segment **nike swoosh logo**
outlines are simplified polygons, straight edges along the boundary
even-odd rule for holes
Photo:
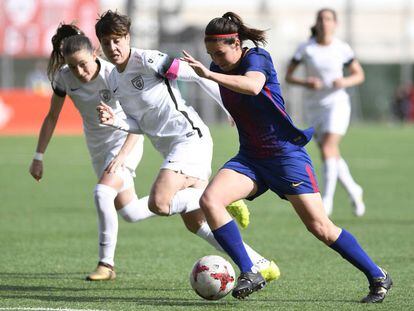
[[[293,187],[297,187],[304,183],[303,181],[301,182],[296,183],[292,182],[291,185]]]
[[[76,91],[80,89],[80,87],[79,87],[77,88],[71,88],[72,93],[74,91]]]
[[[117,93],[116,92],[118,89],[118,87],[114,89],[113,92],[113,93]]]

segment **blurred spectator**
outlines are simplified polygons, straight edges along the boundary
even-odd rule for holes
[[[392,101],[392,112],[395,119],[401,122],[414,121],[414,85],[411,83],[407,83],[402,85],[401,85],[396,89],[394,97]]]
[[[47,65],[46,61],[42,60],[37,60],[34,65],[34,69],[27,75],[25,85],[27,89],[32,91],[38,94],[49,95],[51,92],[50,82],[47,76]]]

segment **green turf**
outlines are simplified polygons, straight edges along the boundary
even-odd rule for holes
[[[370,306],[358,304],[358,300],[368,291],[364,276],[331,250],[325,247],[308,233],[287,203],[268,193],[251,203],[251,225],[241,233],[247,242],[268,257],[276,260],[282,271],[282,278],[245,301],[237,301],[229,296],[218,302],[203,301],[190,289],[188,274],[195,260],[204,255],[218,253],[206,244],[186,231],[178,217],[164,218],[153,218],[137,224],[120,223],[116,261],[118,277],[114,282],[92,283],[83,281],[84,276],[94,268],[97,261],[97,245],[96,218],[92,195],[95,180],[82,137],[54,137],[45,156],[45,176],[41,183],[37,183],[28,175],[28,167],[35,148],[36,137],[0,137],[0,172],[0,307],[30,307],[116,310],[249,310],[336,310],[414,310],[414,270],[414,197],[413,193],[414,153],[414,127],[373,126],[353,127],[343,142],[343,154],[350,166],[355,177],[364,187],[367,206],[367,215],[360,219],[354,218],[344,190],[339,187],[335,201],[333,220],[356,235],[360,242],[376,261],[391,272],[396,286],[382,305]],[[214,171],[237,150],[237,144],[235,131],[224,126],[212,129],[215,144]],[[136,188],[141,195],[147,193],[161,160],[147,141],[144,157],[137,171]],[[320,164],[315,146],[312,142],[308,148],[318,169]]]

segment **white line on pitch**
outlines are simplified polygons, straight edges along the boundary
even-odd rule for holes
[[[25,310],[30,311],[102,311],[104,310],[88,309],[72,309],[62,308],[43,308],[35,307],[37,308],[27,307],[19,307],[1,308],[0,306],[0,310],[4,310],[4,311],[8,310],[23,311]]]

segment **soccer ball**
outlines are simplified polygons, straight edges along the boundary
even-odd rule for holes
[[[190,275],[190,283],[195,292],[201,297],[208,300],[218,300],[224,297],[233,289],[235,281],[235,271],[230,263],[222,257],[214,255],[210,255],[201,258],[195,262]]]

